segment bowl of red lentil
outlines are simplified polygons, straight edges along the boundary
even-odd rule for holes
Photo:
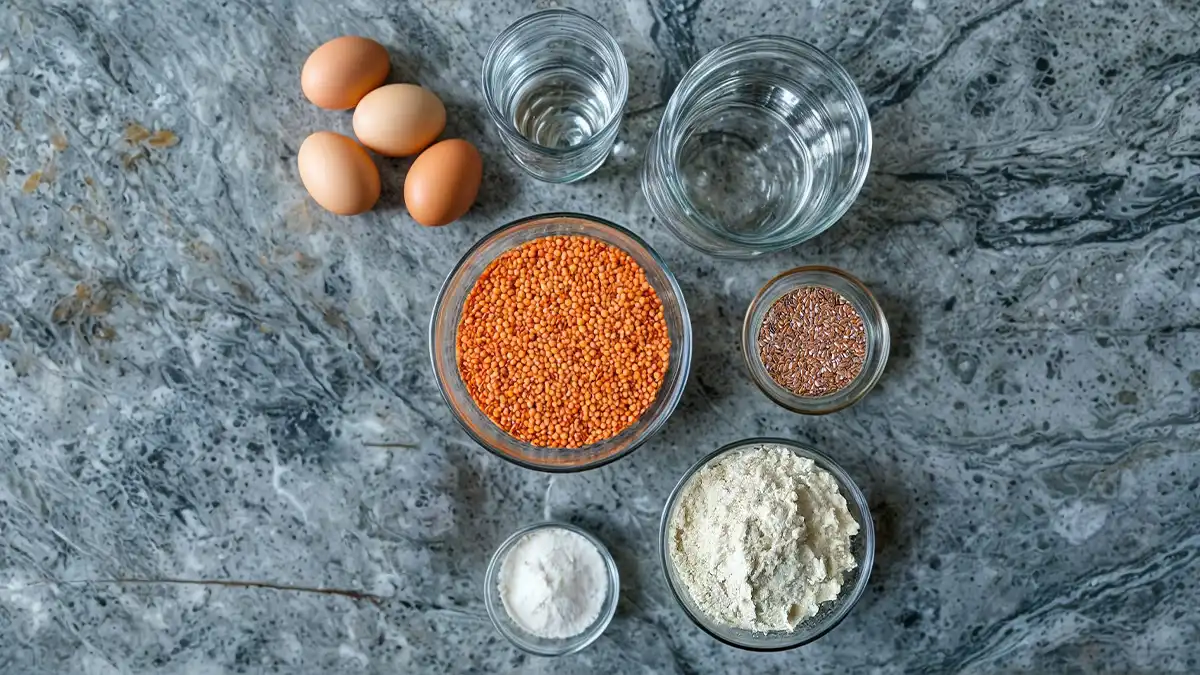
[[[862,399],[878,382],[886,366],[891,344],[888,322],[877,300],[863,283],[845,271],[828,266],[803,266],[784,272],[767,282],[750,304],[743,324],[742,339],[743,353],[753,381],[774,402],[794,412],[805,414],[826,414],[845,408]]]
[[[574,213],[553,213],[528,217],[503,226],[485,236],[467,252],[445,280],[435,304],[429,332],[430,355],[439,389],[456,419],[476,442],[495,454],[524,467],[551,472],[579,471],[607,464],[632,452],[663,426],[679,403],[690,369],[693,330],[679,284],[658,255],[634,233],[602,219]]]

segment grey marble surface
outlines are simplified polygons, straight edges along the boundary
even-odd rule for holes
[[[508,22],[544,3],[501,2],[6,0],[0,7],[0,673],[835,672],[968,672],[1191,673],[1200,670],[1200,65],[1200,10],[1192,0],[806,1],[630,0],[579,4],[618,34],[631,66],[631,99],[617,152],[595,177],[566,187],[534,183],[503,158],[475,87],[485,44]],[[684,403],[663,432],[631,457],[597,471],[554,477],[516,468],[474,447],[440,402],[427,361],[425,327],[436,288],[459,255],[490,228],[521,215],[576,209],[629,225],[662,253],[680,278],[695,323],[697,356]],[[857,79],[871,107],[876,153],[864,193],[844,221],[813,242],[751,263],[714,261],[682,246],[650,218],[636,180],[643,147],[677,78],[700,55],[732,38],[765,31],[802,37],[833,53]],[[815,644],[790,653],[755,655],[719,645],[688,622],[664,587],[655,550],[658,514],[674,480],[703,453],[737,438],[766,434],[798,438],[836,455],[868,493],[881,537],[869,593],[842,627]],[[448,102],[449,133],[478,143],[485,154],[485,187],[468,219],[440,230],[417,227],[399,206],[405,161],[385,161],[382,208],[358,218],[331,217],[305,199],[293,160],[301,139],[316,129],[350,130],[349,115],[316,110],[298,94],[298,68],[315,45],[343,33],[374,36],[393,52],[394,78],[423,82]],[[897,347],[880,387],[855,408],[821,419],[800,418],[774,407],[752,386],[738,359],[738,323],[752,294],[772,275],[800,262],[844,266],[878,291],[892,322]],[[511,531],[548,515],[588,526],[611,545],[624,577],[619,614],[605,637],[582,653],[552,662],[523,656],[489,626],[479,586],[490,551]],[[167,579],[262,582],[373,593],[379,602],[294,590],[162,582]]]

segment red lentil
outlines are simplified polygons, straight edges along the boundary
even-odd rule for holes
[[[459,373],[472,399],[492,421],[516,438],[541,447],[577,448],[613,437],[636,422],[653,402],[665,377],[671,345],[662,304],[638,263],[621,249],[585,236],[551,236],[533,240],[502,254],[486,267],[466,298],[457,331],[456,350]]]

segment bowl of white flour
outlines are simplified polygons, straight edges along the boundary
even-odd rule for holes
[[[526,652],[541,656],[559,656],[579,651],[598,639],[615,615],[619,592],[619,575],[613,558],[601,541],[591,534],[573,525],[557,522],[544,522],[518,530],[502,543],[493,555],[485,575],[485,606],[494,625],[509,641]]]
[[[660,529],[662,563],[668,584],[686,614],[702,629],[726,644],[749,650],[774,651],[789,649],[814,641],[836,627],[847,615],[865,591],[874,560],[875,532],[865,497],[847,473],[829,457],[808,446],[778,438],[753,438],[726,445],[698,462],[685,473],[669,497],[663,513]]]

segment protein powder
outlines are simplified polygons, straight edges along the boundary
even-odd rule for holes
[[[684,488],[670,526],[670,557],[685,587],[701,611],[719,623],[746,630],[767,631],[790,630],[817,613],[820,604],[838,598],[844,573],[857,567],[850,543],[861,527],[849,511],[834,477],[811,460],[779,445],[760,445],[725,455],[698,471]]]

